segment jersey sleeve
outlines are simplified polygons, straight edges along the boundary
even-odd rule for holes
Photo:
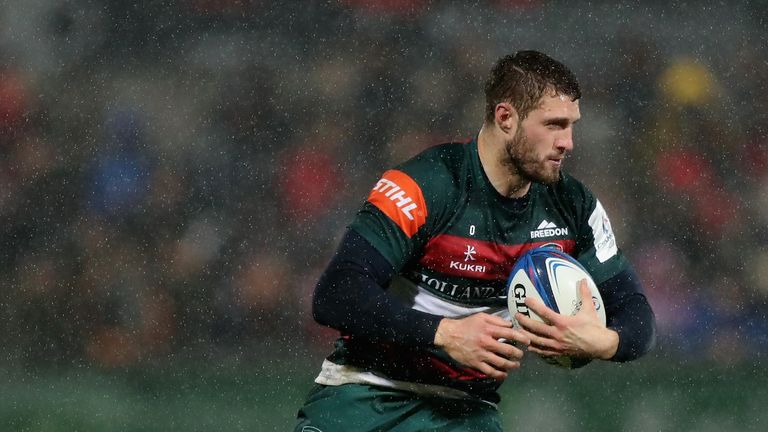
[[[393,266],[398,271],[416,247],[414,236],[424,225],[428,214],[428,210],[421,187],[411,176],[402,171],[393,169],[385,172],[371,190],[363,207],[358,213],[351,227],[370,242]]]
[[[415,257],[434,232],[440,228],[442,219],[449,216],[450,203],[455,197],[457,180],[451,164],[455,162],[456,156],[448,152],[452,149],[438,146],[396,167],[385,172],[372,188],[363,206],[356,216],[350,227],[372,244],[390,263],[396,272],[400,271],[411,258]]]
[[[575,207],[575,213],[578,237],[576,257],[590,273],[597,284],[601,283],[628,269],[629,263],[619,247],[607,213],[601,203],[587,187],[571,177],[564,179],[565,186],[568,190],[569,200]]]

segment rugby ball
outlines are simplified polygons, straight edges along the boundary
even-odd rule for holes
[[[520,329],[520,325],[514,316],[518,312],[542,322],[540,317],[526,306],[525,299],[529,297],[538,298],[548,307],[558,313],[573,316],[582,308],[582,300],[577,286],[581,280],[586,279],[592,294],[591,300],[603,325],[607,322],[602,298],[592,277],[576,259],[566,253],[552,247],[539,247],[524,253],[517,261],[508,279],[507,287],[509,311],[514,325]],[[543,357],[548,363],[567,368],[574,368],[584,366],[590,360],[566,356]]]

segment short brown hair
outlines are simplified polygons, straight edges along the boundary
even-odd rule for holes
[[[493,67],[485,84],[486,107],[485,122],[492,122],[494,118],[496,105],[502,102],[509,102],[516,110],[521,120],[537,107],[542,97],[548,93],[561,94],[576,100],[581,97],[580,86],[574,74],[563,64],[540,52],[529,50],[520,52],[500,58]]]

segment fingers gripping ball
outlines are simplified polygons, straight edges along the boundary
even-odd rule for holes
[[[576,259],[564,252],[550,247],[540,247],[527,252],[519,258],[510,275],[507,286],[508,294],[508,307],[514,326],[520,329],[520,324],[514,317],[518,312],[539,321],[543,321],[538,315],[527,307],[524,300],[528,297],[539,298],[547,307],[560,314],[573,316],[582,308],[582,302],[577,285],[585,278],[592,294],[592,301],[601,322],[605,325],[606,321],[605,311],[602,298],[591,276]],[[585,365],[590,360],[566,356],[544,357],[547,362],[562,367],[573,368]]]

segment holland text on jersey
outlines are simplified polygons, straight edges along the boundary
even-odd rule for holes
[[[451,298],[458,300],[474,300],[485,299],[499,296],[500,294],[497,288],[489,286],[476,287],[462,286],[453,283],[449,283],[417,272],[416,275],[421,278],[422,285]]]

